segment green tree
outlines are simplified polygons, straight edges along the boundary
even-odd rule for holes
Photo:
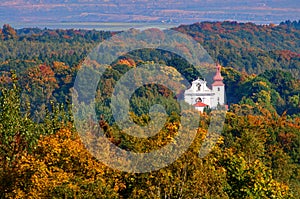
[[[29,113],[24,112],[24,113],[21,112],[20,99],[20,90],[17,81],[17,77],[13,72],[11,78],[13,84],[0,87],[0,152],[0,189],[2,190],[0,193],[0,197],[2,197],[7,193],[11,192],[11,188],[15,181],[16,163],[21,157],[21,154],[25,151],[29,152],[33,150],[39,136],[36,126],[29,117]]]

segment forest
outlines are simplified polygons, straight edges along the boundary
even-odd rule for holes
[[[226,87],[226,93],[229,109],[226,114],[224,127],[222,133],[212,151],[203,158],[199,158],[199,150],[206,137],[211,119],[210,109],[201,113],[196,137],[186,152],[170,165],[156,171],[135,174],[112,169],[93,156],[85,146],[75,127],[72,111],[72,90],[77,73],[89,52],[101,42],[119,32],[71,29],[67,30],[58,30],[31,28],[15,29],[6,23],[0,31],[0,198],[275,198],[299,198],[300,191],[300,20],[297,21],[286,21],[279,24],[260,25],[228,21],[220,22],[201,22],[190,25],[182,25],[172,29],[191,36],[202,45],[212,58],[223,66],[221,71]],[[174,68],[190,82],[201,75],[182,58],[165,51],[150,49],[144,49],[119,57],[105,72],[103,81],[99,82],[95,99],[95,111],[99,120],[99,124],[108,140],[122,149],[142,153],[151,151],[175,141],[181,126],[178,111],[180,107],[176,101],[176,95],[162,85],[148,84],[138,89],[130,99],[130,117],[137,125],[147,125],[150,120],[148,110],[151,105],[159,103],[165,107],[168,117],[158,134],[148,139],[140,139],[126,134],[115,124],[108,106],[111,102],[109,95],[120,78],[129,70],[145,63],[156,62]],[[86,93],[81,93],[83,99]]]

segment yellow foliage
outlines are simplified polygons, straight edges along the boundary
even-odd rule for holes
[[[34,154],[23,153],[17,166],[19,177],[14,186],[14,191],[6,196],[10,198],[46,198],[51,196],[59,190],[61,189],[73,196],[83,194],[91,194],[91,192],[101,197],[108,194],[107,191],[113,197],[117,197],[117,191],[124,188],[124,184],[118,181],[114,182],[114,175],[111,175],[110,182],[105,179],[105,175],[111,171],[104,165],[93,158],[83,145],[79,138],[79,136],[73,133],[68,129],[61,129],[56,134],[41,137],[36,150]],[[99,188],[93,189],[82,190],[81,186],[95,186]],[[22,186],[26,184],[26,187]]]

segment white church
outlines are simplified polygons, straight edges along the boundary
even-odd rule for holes
[[[223,78],[221,75],[221,65],[217,64],[215,77],[214,75],[213,79],[214,81],[211,86],[211,90],[207,85],[207,82],[198,78],[198,79],[192,82],[192,87],[185,91],[184,96],[184,100],[189,104],[194,106],[196,110],[203,112],[204,108],[208,107],[212,109],[217,108],[218,105],[225,105],[225,86],[223,82]]]

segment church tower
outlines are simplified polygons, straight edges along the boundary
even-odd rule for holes
[[[213,99],[212,102],[211,107],[217,107],[218,104],[223,105],[225,105],[225,86],[223,82],[223,77],[221,75],[221,65],[217,64],[216,69],[217,67],[217,70],[215,76],[213,78],[214,81],[212,85],[212,90],[215,94]]]

